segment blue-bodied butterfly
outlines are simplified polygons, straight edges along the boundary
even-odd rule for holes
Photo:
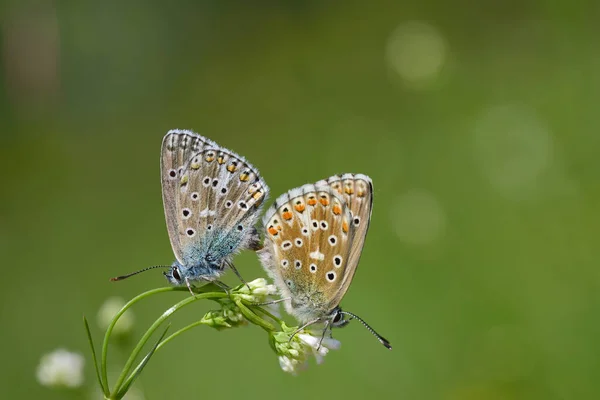
[[[192,131],[184,130],[170,130],[162,141],[161,164],[162,195],[168,233],[176,260],[165,275],[169,282],[176,285],[187,285],[190,290],[193,282],[210,281],[223,285],[218,280],[228,266],[242,279],[232,263],[233,256],[242,249],[258,249],[260,239],[255,227],[261,206],[268,194],[269,189],[257,170],[241,156]],[[160,268],[165,266],[155,266],[112,279],[120,280],[152,268]]]

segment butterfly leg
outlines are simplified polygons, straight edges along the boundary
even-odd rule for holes
[[[322,319],[318,318],[316,319],[315,319],[306,323],[294,331],[290,336],[289,342],[291,342],[294,337],[294,336],[307,327],[311,325],[320,321]]]
[[[245,281],[239,272],[235,267],[233,263],[228,261],[225,261],[226,263],[232,270],[241,281],[245,284],[247,288],[251,291],[251,289],[247,282]]]
[[[230,287],[224,283],[218,280],[216,280],[212,282],[214,283],[222,289],[224,290],[227,295],[230,295]]]
[[[256,303],[252,305],[256,306],[263,306],[267,305],[276,304],[284,301],[291,300],[291,297],[285,297],[287,298],[281,298],[276,300],[260,303]]]
[[[187,286],[192,296],[194,296],[196,295],[193,290],[192,287],[192,286],[188,277],[186,277],[185,280]]]
[[[317,351],[319,351],[321,347],[321,345],[323,341],[327,331],[329,330],[331,336],[332,328],[330,324],[330,320],[327,320],[325,323],[325,328],[324,326],[323,332],[321,338],[317,347]]]

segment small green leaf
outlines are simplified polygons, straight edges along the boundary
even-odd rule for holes
[[[121,399],[127,392],[133,383],[141,373],[144,368],[157,349],[160,344],[166,335],[166,334],[170,327],[170,324],[167,325],[161,336],[150,351],[135,368],[123,384],[115,396],[116,399]]]
[[[85,316],[83,318],[84,324],[89,342],[91,349],[94,366],[98,381],[106,398],[109,396],[109,391],[107,385],[104,384],[101,378],[99,369],[95,350],[91,333],[88,322]]]

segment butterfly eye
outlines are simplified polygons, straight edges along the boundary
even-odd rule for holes
[[[182,280],[180,275],[177,267],[173,267],[172,272],[172,277],[178,281]]]
[[[332,322],[335,324],[337,324],[343,321],[344,317],[342,313],[338,312],[334,317]]]

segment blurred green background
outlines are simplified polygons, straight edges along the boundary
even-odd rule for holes
[[[162,136],[171,128],[190,128],[247,157],[261,172],[271,188],[271,200],[288,189],[338,173],[359,172],[371,175],[376,190],[372,224],[358,272],[342,306],[360,315],[391,341],[395,348],[389,353],[357,322],[333,333],[343,346],[295,378],[281,371],[262,331],[255,326],[220,332],[201,326],[161,349],[142,376],[139,387],[146,399],[187,398],[303,398],[504,399],[590,399],[599,397],[600,355],[600,276],[596,264],[600,222],[598,106],[600,99],[599,7],[592,2],[420,1],[328,2],[286,1],[75,2],[13,1],[1,5],[0,156],[0,250],[2,257],[0,384],[3,398],[94,398],[95,381],[80,317],[88,315],[97,342],[103,333],[95,321],[98,308],[110,296],[129,297],[166,283],[158,270],[124,282],[108,283],[110,276],[173,260],[164,221],[159,180],[159,155]],[[86,355],[86,388],[71,394],[42,387],[34,377],[39,358],[60,346]],[[187,293],[159,295],[135,308],[135,339],[165,309]],[[254,254],[244,252],[235,261],[246,280],[264,275]],[[199,318],[214,305],[200,302],[175,318],[176,327]],[[115,368],[124,363],[117,346],[110,352]],[[229,273],[224,281],[235,285],[237,278]]]

